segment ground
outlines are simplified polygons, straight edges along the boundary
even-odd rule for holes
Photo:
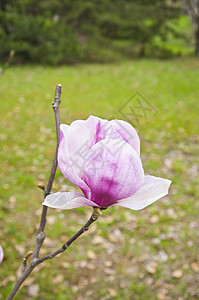
[[[34,248],[36,231],[38,226],[43,195],[36,185],[47,182],[54,154],[56,142],[53,111],[51,107],[56,83],[62,83],[62,102],[60,108],[62,123],[70,124],[74,119],[86,119],[90,114],[109,119],[114,118],[123,119],[133,124],[138,132],[141,140],[141,155],[145,173],[170,179],[172,183],[169,195],[141,211],[136,212],[124,208],[114,207],[107,209],[95,224],[62,255],[37,267],[15,298],[20,300],[31,299],[45,300],[49,299],[64,300],[70,299],[81,300],[109,299],[142,300],[191,300],[199,298],[199,222],[198,218],[199,200],[199,178],[198,165],[199,137],[198,133],[199,123],[198,115],[199,105],[198,93],[199,83],[199,60],[192,58],[180,58],[173,60],[158,61],[154,60],[136,60],[107,65],[82,65],[70,67],[66,66],[54,68],[36,66],[12,67],[7,69],[0,79],[1,108],[0,113],[1,133],[0,131],[1,147],[0,225],[1,237],[0,243],[4,249],[5,257],[0,269],[0,282],[1,290],[0,299],[5,299],[14,283],[16,275],[20,272],[23,255]],[[86,222],[91,213],[91,208],[80,208],[75,210],[61,212],[49,208],[46,230],[47,237],[40,255],[48,253],[61,245]],[[65,179],[58,169],[52,191],[75,189]]]

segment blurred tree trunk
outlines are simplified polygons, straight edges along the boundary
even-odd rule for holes
[[[195,55],[199,56],[199,0],[183,0],[183,5],[187,12],[191,20],[192,24],[194,28],[195,42]]]
[[[5,11],[6,9],[6,0],[0,0],[0,6],[2,11]]]
[[[195,55],[198,56],[199,56],[199,19],[198,22],[195,34]]]

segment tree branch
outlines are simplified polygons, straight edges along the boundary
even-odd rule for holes
[[[60,133],[60,122],[59,107],[61,100],[60,101],[61,91],[61,85],[57,83],[56,87],[54,101],[52,104],[54,112],[55,117],[56,131],[57,141],[57,145],[55,154],[51,171],[48,182],[47,187],[44,191],[45,191],[44,198],[48,195],[49,195],[51,190],[55,175],[57,167],[57,155],[59,143]],[[38,232],[37,236],[37,240],[34,252],[32,258],[32,260],[36,258],[38,258],[39,252],[42,245],[46,236],[44,232],[43,233],[46,224],[47,206],[43,206],[39,229]]]
[[[57,144],[56,150],[52,167],[50,176],[48,182],[46,190],[45,188],[45,193],[44,198],[48,195],[49,195],[51,190],[55,175],[57,167],[57,155],[59,143],[60,133],[60,123],[59,106],[61,102],[60,98],[61,94],[61,84],[57,84],[55,92],[54,102],[52,104],[54,111],[56,128]],[[45,206],[43,206],[42,214],[41,219],[40,226],[38,232],[38,234],[44,231],[45,226],[46,222],[47,207]]]
[[[53,258],[59,254],[63,252],[80,236],[86,231],[88,230],[91,224],[97,220],[99,215],[101,214],[101,210],[98,208],[93,208],[93,212],[90,218],[82,228],[75,234],[65,243],[60,248],[49,254],[43,257],[38,259],[39,258],[32,259],[31,263],[30,264],[27,268],[19,277],[16,284],[9,295],[7,299],[8,300],[12,300],[17,292],[21,285],[24,281],[31,273],[36,266],[45,261]]]
[[[29,265],[26,270],[26,260],[27,259],[23,260],[22,272],[18,279],[16,284],[8,297],[8,299],[13,299],[14,296],[24,280],[27,278],[32,271],[35,266],[34,265],[33,261],[38,258],[39,252],[42,245],[46,236],[44,232],[44,229],[46,224],[47,206],[43,206],[42,211],[39,229],[38,230],[36,244],[30,265]],[[54,102],[52,103],[55,117],[56,130],[57,142],[56,150],[55,154],[51,171],[46,189],[44,189],[45,193],[44,194],[44,198],[50,193],[54,179],[57,167],[57,155],[59,143],[60,133],[60,122],[59,107],[61,100],[60,101],[61,91],[61,84],[57,84],[56,87],[54,99]]]
[[[100,214],[100,209],[96,208],[93,208],[93,212],[90,218],[84,226],[76,233],[65,243],[60,248],[49,254],[41,258],[36,260],[36,265],[37,265],[46,260],[54,258],[57,255],[65,251],[74,241],[86,231],[89,229],[90,225],[98,219],[98,217],[101,213]]]

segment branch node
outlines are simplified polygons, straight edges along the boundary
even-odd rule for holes
[[[102,208],[94,207],[93,208],[93,212],[91,217],[94,221],[97,220],[100,215],[103,215],[101,209]]]
[[[42,232],[38,234],[37,239],[38,242],[43,242],[46,237],[46,233],[44,232]]]

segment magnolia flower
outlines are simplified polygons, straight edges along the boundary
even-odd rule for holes
[[[2,263],[4,254],[3,251],[2,247],[0,245],[0,265]]]
[[[108,121],[91,115],[87,120],[78,120],[73,122],[70,126],[63,124],[60,127],[60,143],[58,151],[58,164],[61,171],[68,180],[80,188],[83,193],[77,192],[58,192],[47,196],[44,201],[43,205],[64,210],[87,206],[106,208],[110,206],[117,205],[135,210],[139,210],[144,208],[167,194],[171,181],[169,180],[144,174],[142,163],[140,157],[140,141],[137,133],[133,127],[127,122],[119,120]]]

